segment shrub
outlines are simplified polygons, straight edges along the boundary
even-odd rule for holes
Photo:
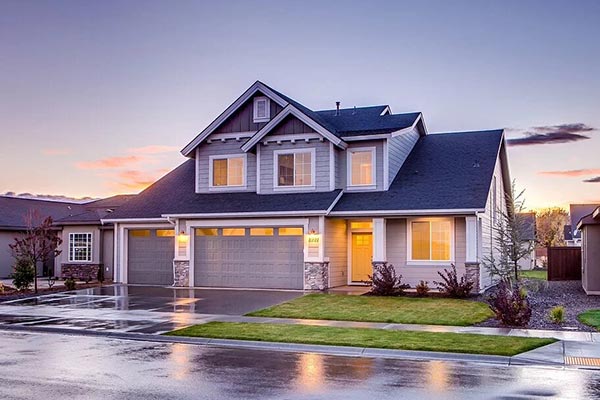
[[[496,317],[500,321],[505,325],[512,326],[526,326],[530,320],[532,312],[527,297],[526,292],[522,290],[518,283],[511,285],[507,280],[502,280],[499,284],[495,293],[491,295],[489,302],[490,306]]]
[[[73,277],[69,277],[71,278],[67,278],[64,282],[64,285],[67,290],[71,291],[76,289],[76,282],[74,278]]]
[[[20,291],[27,290],[34,283],[35,277],[35,269],[32,261],[28,258],[23,257],[18,259],[15,264],[13,273],[9,276],[12,278],[14,287]]]
[[[4,284],[1,281],[0,283],[0,294],[4,294],[5,290]]]
[[[368,275],[372,285],[371,293],[375,295],[386,296],[391,296],[403,294],[405,288],[409,288],[410,286],[401,282],[402,276],[397,274],[393,265],[386,263],[376,264],[373,269],[373,276]]]
[[[557,324],[561,324],[564,322],[565,318],[565,310],[564,306],[555,306],[550,310],[549,315],[550,321]]]
[[[442,272],[437,272],[443,281],[441,282],[434,281],[439,290],[450,297],[457,298],[464,298],[469,296],[473,287],[474,283],[467,280],[463,275],[459,281],[455,265],[451,264],[451,270],[446,269]]]
[[[426,281],[421,280],[416,286],[416,292],[417,296],[422,297],[423,297],[427,296],[430,289],[428,285],[428,282]]]

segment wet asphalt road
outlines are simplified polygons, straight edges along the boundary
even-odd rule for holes
[[[413,361],[358,358],[250,350],[226,349],[180,344],[169,344],[62,335],[14,332],[0,332],[0,398],[5,399],[200,399],[426,399],[577,399],[600,398],[600,373],[593,371],[522,367],[504,367],[436,361]]]

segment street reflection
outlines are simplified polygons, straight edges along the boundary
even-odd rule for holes
[[[448,386],[449,375],[448,364],[441,361],[430,361],[427,365],[428,382],[428,386],[434,391],[438,392],[442,392],[447,390]]]
[[[182,380],[187,378],[189,374],[191,369],[190,360],[190,354],[191,354],[189,346],[182,344],[174,343],[171,348],[170,358],[173,363],[172,377],[178,380]]]
[[[324,383],[323,356],[319,354],[309,353],[304,353],[300,355],[296,364],[297,375],[296,382],[297,387],[302,391],[310,392],[322,387]]]

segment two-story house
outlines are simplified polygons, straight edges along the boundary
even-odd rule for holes
[[[429,134],[421,113],[394,114],[388,105],[346,108],[313,111],[261,82],[256,82],[181,151],[188,160],[117,210],[102,222],[114,224],[114,280],[122,283],[169,285],[184,287],[222,287],[316,289],[364,283],[377,263],[390,262],[410,285],[439,279],[437,272],[454,264],[482,290],[492,283],[481,262],[492,250],[492,226],[510,188],[503,130],[434,134]]]

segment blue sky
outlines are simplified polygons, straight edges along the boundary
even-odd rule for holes
[[[389,103],[394,112],[423,111],[430,132],[506,128],[509,138],[523,137],[524,133],[567,133],[567,140],[541,140],[542,144],[509,147],[512,175],[525,190],[529,206],[536,207],[573,202],[600,201],[600,183],[584,182],[600,176],[600,113],[600,2],[534,1],[313,2],[251,1],[236,2],[70,1],[4,1],[0,2],[0,131],[2,146],[0,190],[76,196],[99,196],[136,191],[184,160],[177,152],[255,80],[261,80],[313,109],[332,108],[338,99],[344,107]],[[584,124],[585,129],[572,131],[573,124]],[[578,133],[590,139],[573,138]]]

